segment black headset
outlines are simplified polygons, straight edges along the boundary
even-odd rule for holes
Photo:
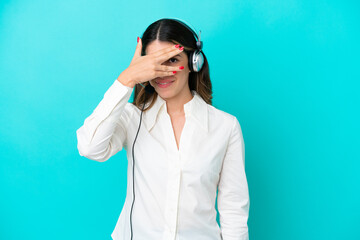
[[[158,20],[173,20],[178,22],[184,26],[191,31],[196,39],[196,45],[197,49],[189,54],[189,58],[188,65],[191,72],[198,72],[201,70],[204,63],[204,56],[202,52],[203,43],[204,42],[200,41],[201,29],[199,32],[199,37],[190,27],[180,20],[176,19],[165,18]],[[140,129],[143,110],[145,105],[145,103],[143,103],[142,111],[140,115],[140,121],[138,129],[133,145],[132,149],[133,163],[133,200],[130,213],[131,238],[132,239],[133,238],[132,223],[132,211],[135,199],[135,190],[134,185],[135,187],[134,178],[134,167],[135,163],[134,152],[134,147],[137,136]],[[147,93],[151,94],[156,90],[149,84],[145,87],[141,84],[145,89],[145,94]]]

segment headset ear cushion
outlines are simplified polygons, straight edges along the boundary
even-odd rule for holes
[[[194,70],[195,72],[199,72],[202,68],[204,62],[204,58],[202,52],[200,50],[196,50],[193,55],[194,60],[196,60],[196,65],[195,63]]]
[[[194,71],[192,61],[193,63],[193,57],[194,53],[193,55],[194,52],[191,52],[189,55],[189,59],[188,63],[189,69],[192,73]]]

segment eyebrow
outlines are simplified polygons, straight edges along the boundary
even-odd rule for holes
[[[183,57],[179,54],[178,54],[173,57],[175,57],[179,56],[180,58]]]

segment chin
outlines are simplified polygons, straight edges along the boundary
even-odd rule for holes
[[[161,91],[156,91],[159,96],[165,100],[171,98],[173,94],[170,92],[163,92],[160,90]]]

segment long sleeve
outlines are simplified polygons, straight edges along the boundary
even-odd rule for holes
[[[249,238],[247,221],[248,221],[250,203],[248,185],[245,172],[245,146],[241,128],[239,123],[236,117],[234,117],[234,122],[226,153],[224,159],[218,187],[218,198],[217,203],[219,212],[222,240],[248,240]]]
[[[127,103],[132,93],[133,88],[124,85],[117,80],[114,81],[114,82],[106,92],[103,98],[91,115],[86,118],[83,125],[76,131],[78,143],[77,147],[80,155],[93,160],[101,162],[108,160],[112,156],[126,147],[126,136],[128,123],[132,116],[132,112],[131,109]]]

